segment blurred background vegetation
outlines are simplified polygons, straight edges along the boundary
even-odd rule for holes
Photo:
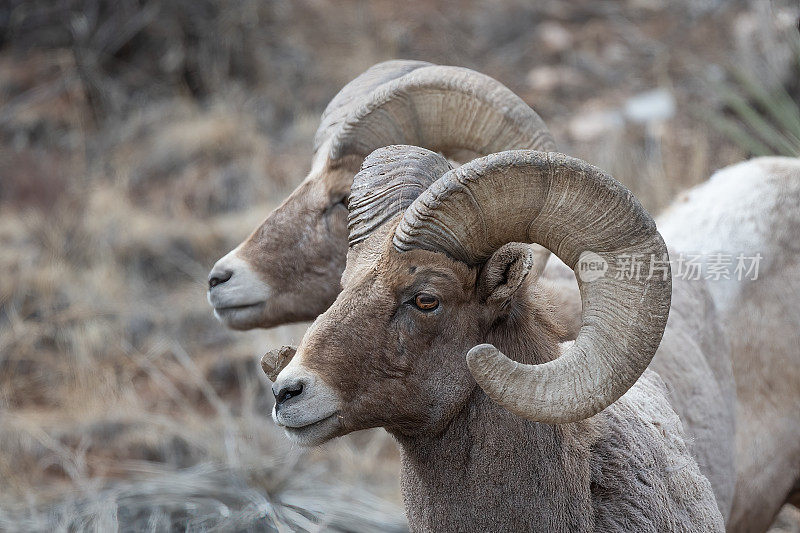
[[[676,0],[480,1],[390,1],[122,0],[5,0],[0,5],[0,474],[0,530],[100,530],[234,529],[404,531],[395,446],[381,430],[362,432],[309,451],[290,447],[270,421],[271,393],[256,361],[267,348],[301,339],[304,324],[248,333],[231,333],[215,321],[205,299],[206,273],[215,260],[239,242],[303,177],[310,165],[312,137],[324,106],[345,83],[376,62],[396,57],[472,67],[505,83],[543,115],[563,151],[607,169],[629,186],[654,213],[718,168],[763,153],[799,154],[800,54],[797,47],[800,6],[794,1]],[[786,508],[774,531],[800,531],[800,512]]]

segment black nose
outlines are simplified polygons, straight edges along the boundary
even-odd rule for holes
[[[292,398],[301,395],[305,386],[301,380],[290,384],[284,385],[277,391],[274,385],[272,391],[276,401],[276,409]]]
[[[216,272],[212,271],[209,277],[209,288],[212,288],[220,284],[227,282],[232,276],[233,272],[230,270],[226,270],[222,272]]]

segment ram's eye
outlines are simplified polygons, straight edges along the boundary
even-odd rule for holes
[[[415,296],[415,304],[418,309],[425,311],[431,311],[437,308],[439,304],[438,299],[434,296],[425,293],[421,293]]]

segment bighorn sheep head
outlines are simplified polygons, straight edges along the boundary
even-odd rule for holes
[[[290,363],[280,371],[273,387],[276,399],[274,418],[292,440],[312,445],[357,429],[380,426],[399,433],[436,432],[460,409],[479,385],[490,398],[516,414],[539,422],[562,423],[590,417],[612,403],[637,381],[657,349],[667,320],[671,291],[670,277],[641,278],[622,275],[625,256],[654,254],[661,259],[667,250],[650,216],[627,189],[604,172],[581,161],[560,154],[521,150],[493,154],[452,170],[440,155],[417,147],[387,147],[370,154],[354,181],[350,215],[351,244],[342,281],[343,290],[332,306],[311,325]],[[549,314],[519,308],[530,304],[529,291],[537,291],[530,247],[519,243],[537,243],[547,247],[575,269],[583,252],[592,251],[609,263],[607,275],[589,282],[579,281],[583,305],[582,326],[576,341],[559,357],[558,326],[548,321]],[[526,361],[513,362],[485,341],[501,338],[519,316],[536,317],[526,328],[536,328]]]
[[[526,148],[548,151],[556,147],[540,117],[515,94],[493,79],[465,68],[442,66],[416,61],[389,61],[374,66],[344,87],[326,108],[315,138],[315,153],[311,171],[303,183],[241,244],[217,262],[209,275],[208,298],[220,320],[233,329],[269,327],[284,323],[313,319],[333,302],[340,289],[339,280],[344,266],[347,247],[347,203],[353,178],[364,158],[377,148],[400,143],[412,144],[432,149],[460,161],[505,149]]]

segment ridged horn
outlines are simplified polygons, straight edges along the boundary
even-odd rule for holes
[[[323,113],[314,140],[314,148],[315,152],[332,136],[339,130],[344,122],[355,109],[361,106],[368,97],[377,87],[403,76],[419,68],[434,66],[430,63],[422,61],[404,60],[391,60],[374,65],[344,86],[329,103]]]
[[[333,160],[352,155],[365,157],[378,148],[398,144],[421,146],[454,158],[464,151],[479,156],[503,150],[516,149],[555,150],[555,144],[546,126],[538,114],[513,92],[494,79],[466,68],[434,65],[416,61],[391,61],[376,65],[347,85],[332,101],[326,110],[315,140],[315,150],[319,149],[330,140],[328,157]]]
[[[451,168],[448,162],[439,154],[423,148],[401,145],[393,145],[376,150],[366,158],[359,173],[355,176],[348,205],[349,213],[348,223],[349,235],[349,246],[353,246],[367,238],[372,231],[397,214],[402,212],[425,190]]]
[[[567,423],[590,417],[614,402],[632,386],[650,362],[660,342],[668,316],[671,297],[671,280],[666,247],[651,217],[629,190],[603,171],[580,160],[560,154],[524,150],[503,152],[478,159],[445,174],[414,201],[404,214],[394,234],[394,245],[400,251],[419,248],[443,252],[472,266],[486,261],[496,249],[509,242],[538,242],[552,251],[576,272],[583,304],[582,325],[576,340],[558,359],[539,365],[524,365],[511,360],[490,345],[479,345],[467,353],[468,368],[487,395],[508,410],[529,419],[549,423]],[[580,270],[588,258],[595,263],[608,264],[604,275]],[[646,276],[651,258],[659,263],[666,275]],[[640,273],[631,267],[636,261],[645,263]]]

